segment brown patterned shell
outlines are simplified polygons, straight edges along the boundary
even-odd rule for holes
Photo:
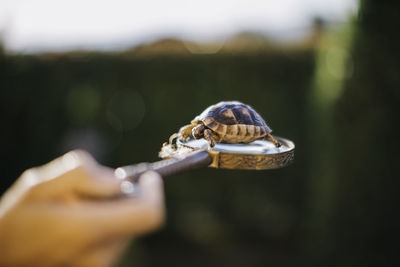
[[[201,121],[208,128],[219,134],[222,138],[222,142],[231,143],[246,143],[263,138],[272,131],[259,114],[250,106],[237,101],[231,101],[227,102],[219,102],[218,104],[210,106],[191,122],[196,124]]]

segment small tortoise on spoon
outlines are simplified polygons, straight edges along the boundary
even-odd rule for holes
[[[203,138],[207,140],[210,147],[214,147],[216,143],[220,142],[233,144],[240,143],[249,143],[259,139],[265,139],[275,144],[276,148],[282,145],[270,134],[272,131],[259,114],[251,107],[238,101],[223,101],[209,107],[191,121],[191,124],[182,127],[177,135],[173,135],[170,140],[178,138],[186,142],[192,136],[196,139]]]

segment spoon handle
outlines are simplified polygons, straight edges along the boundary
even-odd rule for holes
[[[207,150],[198,150],[200,151],[195,151],[182,158],[172,158],[151,163],[141,163],[120,167],[115,170],[117,177],[125,179],[134,182],[136,182],[141,174],[147,171],[155,171],[163,177],[169,176],[181,173],[186,171],[208,166],[212,161],[212,159]]]

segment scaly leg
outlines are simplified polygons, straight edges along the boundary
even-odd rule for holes
[[[208,142],[210,147],[214,147],[216,142],[211,131],[212,130],[207,129],[203,131],[204,135],[204,137]]]
[[[194,137],[194,138],[198,139],[202,137],[203,137],[204,133],[203,134],[205,127],[203,124],[200,124],[196,126],[192,129],[192,134]]]
[[[273,144],[277,147],[280,147],[281,145],[281,143],[277,140],[270,134],[268,133],[265,137],[265,139],[273,143],[275,143]]]
[[[191,125],[187,125],[180,128],[179,133],[179,138],[183,140],[183,141],[187,141],[192,133],[192,129],[197,125],[189,124]]]

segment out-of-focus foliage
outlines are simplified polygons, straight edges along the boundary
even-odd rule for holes
[[[336,38],[329,42],[328,49],[324,51],[323,42],[321,45],[316,75],[315,90],[310,106],[320,111],[317,115],[311,116],[314,126],[310,132],[318,127],[316,134],[317,138],[311,149],[315,157],[311,160],[310,177],[310,191],[313,196],[307,206],[310,210],[309,234],[306,235],[309,245],[304,255],[307,266],[398,266],[398,227],[400,223],[400,217],[397,212],[399,200],[399,158],[398,153],[400,146],[397,130],[400,98],[399,90],[400,86],[400,55],[399,51],[400,39],[395,33],[399,23],[398,12],[400,4],[388,1],[363,0],[355,30],[351,28],[336,34]],[[333,68],[329,63],[330,49],[334,49],[333,67],[343,64],[341,68]]]
[[[355,36],[355,43],[351,51],[354,64],[352,77],[346,81],[343,94],[335,108],[336,137],[338,165],[338,180],[336,190],[336,204],[333,215],[332,241],[335,245],[335,252],[338,256],[337,265],[351,264],[353,266],[396,266],[398,262],[398,248],[400,216],[397,211],[400,200],[399,187],[400,159],[399,155],[400,145],[398,127],[400,108],[400,38],[396,32],[400,24],[399,17],[400,3],[395,1],[383,1],[363,0],[358,29]]]
[[[208,106],[222,100],[239,100],[252,105],[266,120],[277,134],[291,139],[297,144],[296,161],[291,167],[267,172],[229,171],[210,169],[200,170],[170,178],[166,182],[168,220],[165,229],[150,237],[138,240],[127,254],[126,261],[141,266],[202,266],[209,264],[245,266],[272,263],[292,265],[295,261],[299,246],[296,240],[303,214],[303,188],[305,182],[308,150],[305,135],[308,122],[306,116],[306,103],[314,69],[314,52],[305,48],[289,50],[273,49],[232,54],[228,52],[210,55],[176,54],[136,54],[131,52],[110,54],[92,53],[74,53],[62,55],[22,56],[8,56],[1,59],[1,79],[2,123],[7,127],[2,127],[1,147],[6,157],[2,187],[8,185],[26,168],[43,163],[72,148],[79,147],[89,150],[103,163],[114,167],[137,162],[157,160],[157,154],[163,142],[167,141],[169,136]]]
[[[309,156],[309,173],[306,193],[307,203],[308,222],[306,226],[305,236],[306,240],[304,258],[313,263],[326,260],[327,251],[335,244],[331,244],[329,235],[333,215],[332,211],[334,207],[337,194],[335,187],[338,179],[337,168],[337,158],[336,151],[341,145],[335,142],[337,127],[334,120],[334,109],[337,99],[341,96],[345,79],[352,76],[353,62],[349,51],[352,41],[354,25],[350,23],[345,26],[321,33],[320,42],[317,50],[316,67],[312,89],[309,96],[308,107],[308,120],[310,121],[308,131],[308,145],[311,152]]]
[[[170,135],[209,105],[222,100],[236,99],[252,105],[266,120],[274,130],[274,134],[284,136],[296,142],[296,159],[294,164],[284,169],[263,172],[204,169],[168,178],[165,183],[168,219],[164,229],[149,236],[136,239],[120,266],[363,266],[367,265],[386,266],[396,257],[395,234],[400,221],[397,214],[398,190],[398,142],[396,126],[399,102],[399,39],[396,35],[398,22],[397,8],[382,1],[364,0],[356,27],[344,27],[340,31],[323,34],[321,46],[316,52],[311,45],[297,45],[278,49],[273,44],[261,45],[265,40],[260,39],[245,53],[241,48],[243,35],[237,36],[240,46],[229,45],[218,54],[204,54],[220,49],[214,45],[200,47],[194,43],[166,40],[125,52],[111,53],[91,53],[83,52],[29,56],[0,54],[0,90],[2,128],[0,142],[4,158],[2,162],[2,192],[26,168],[44,163],[70,149],[80,147],[89,150],[102,163],[113,167],[137,162],[157,160],[157,151]]]

